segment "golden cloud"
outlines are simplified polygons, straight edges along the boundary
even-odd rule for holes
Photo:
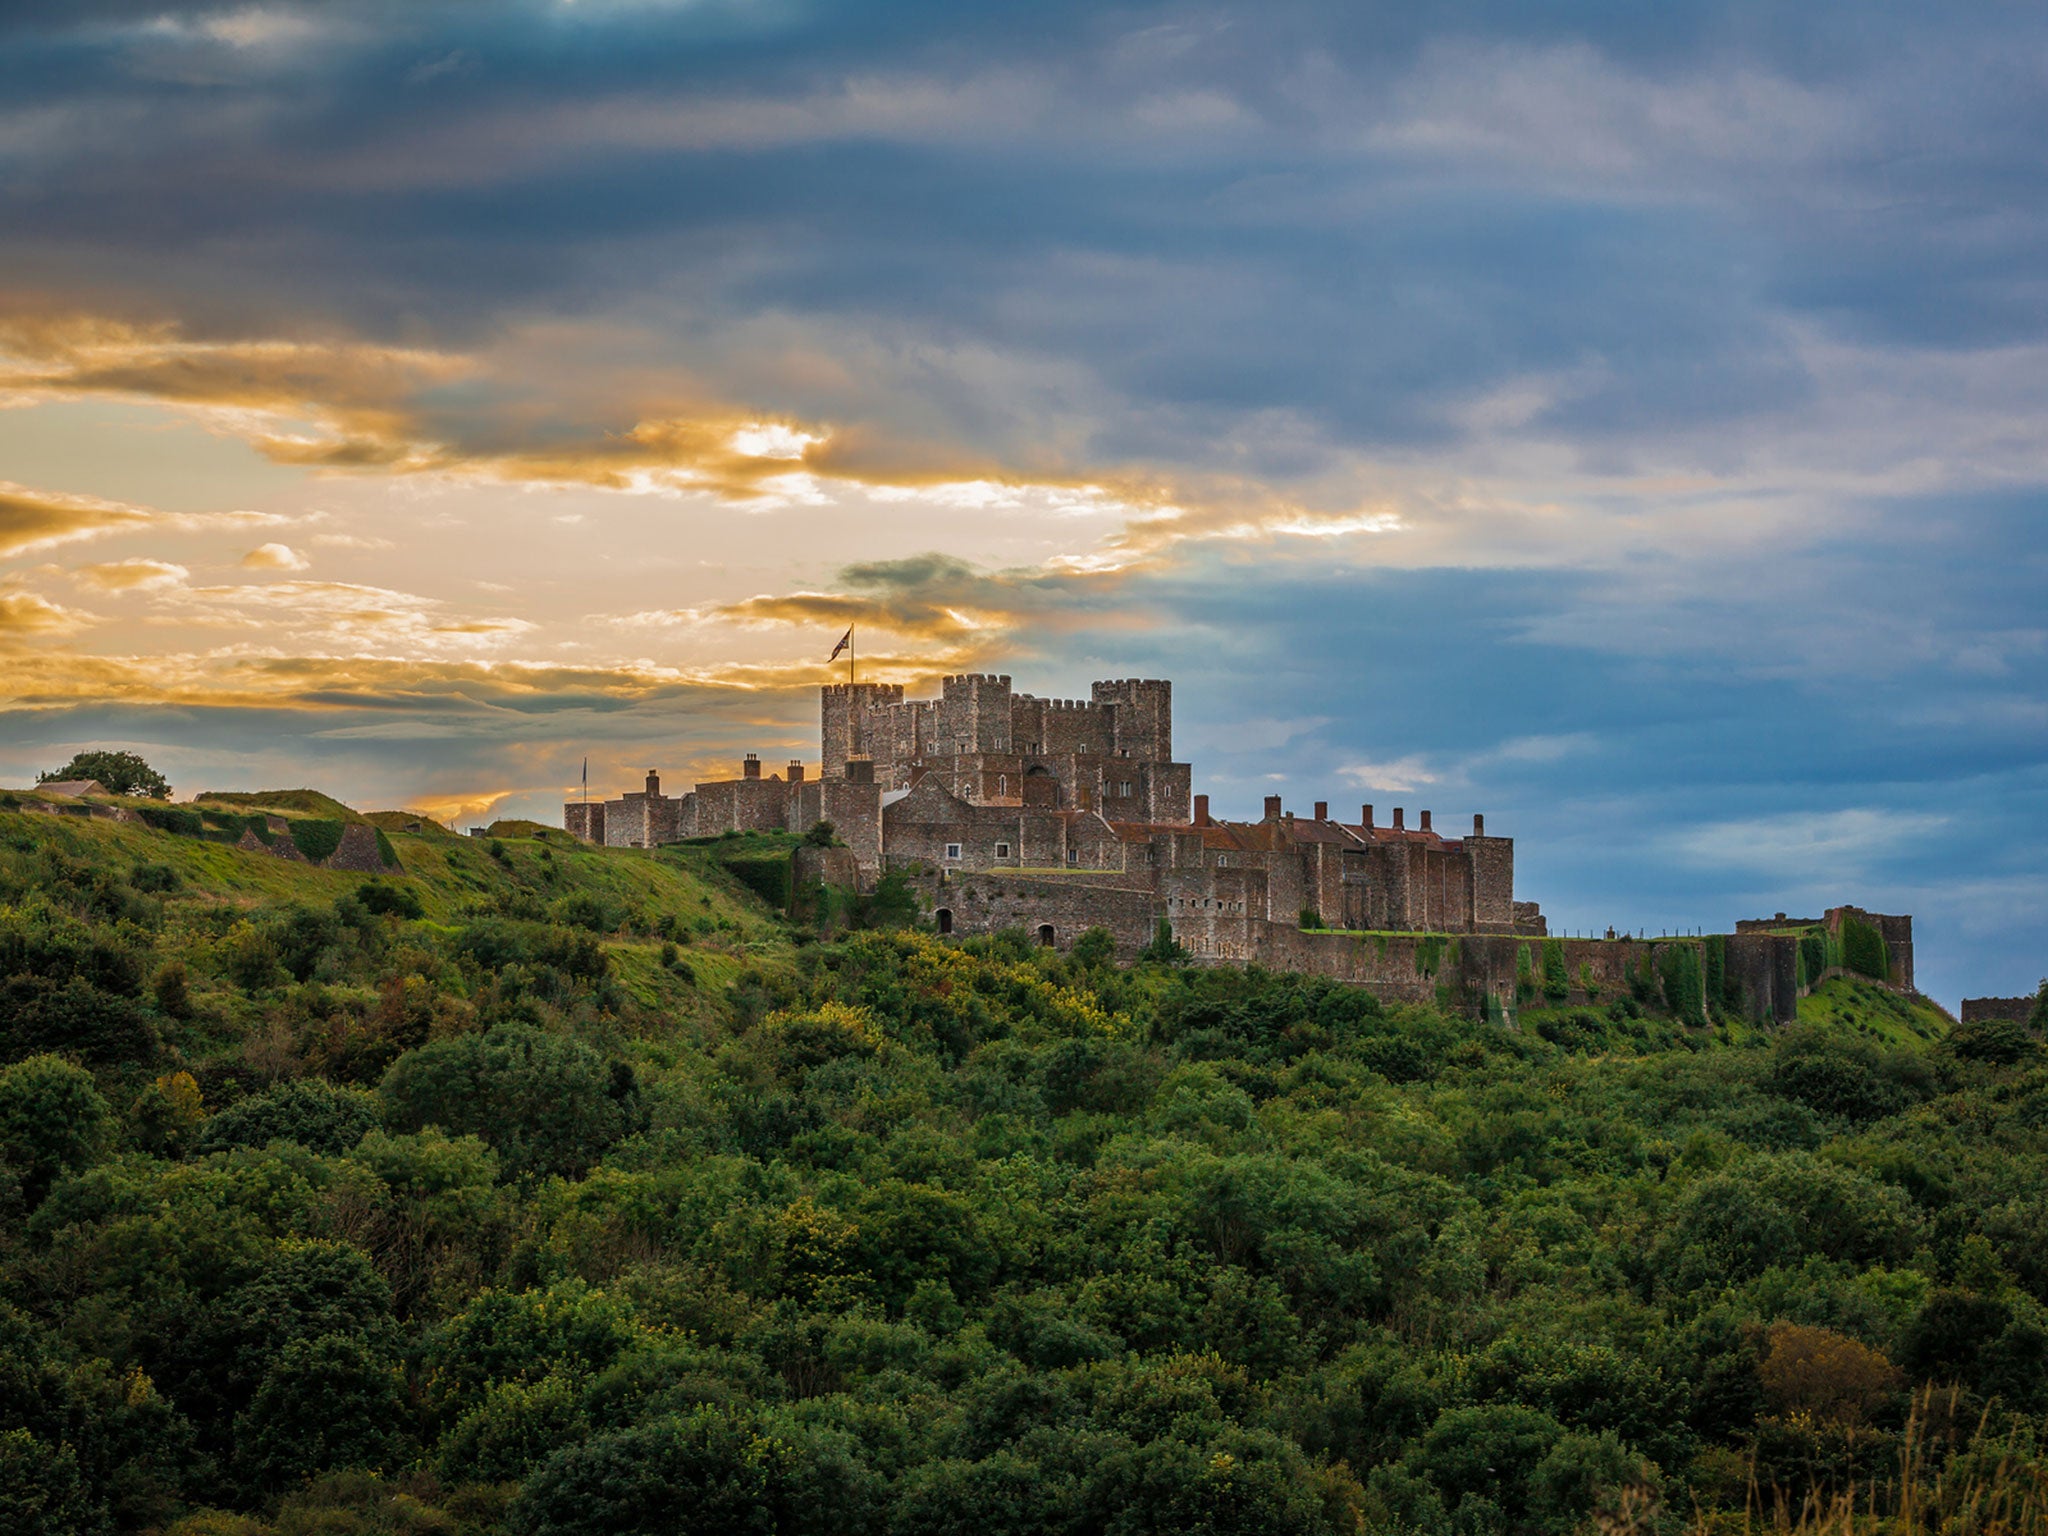
[[[145,558],[132,558],[118,561],[90,564],[76,568],[71,574],[78,584],[92,591],[109,594],[156,590],[183,584],[190,577],[187,567],[170,562]]]
[[[642,399],[613,398],[622,385],[571,378],[570,392],[594,393],[595,401],[525,399],[533,364],[515,337],[498,358],[337,340],[197,340],[169,325],[136,325],[89,316],[56,318],[0,315],[0,389],[31,397],[100,396],[143,399],[198,412],[212,429],[238,436],[273,461],[327,470],[439,475],[476,481],[588,486],[625,493],[700,494],[731,502],[820,499],[823,487],[857,488],[885,500],[917,495],[967,507],[1015,506],[1057,515],[1090,513],[1113,518],[1119,529],[1097,547],[1068,556],[1061,569],[1086,574],[1140,566],[1189,541],[1323,540],[1401,531],[1407,524],[1393,501],[1362,505],[1348,492],[1317,505],[1248,478],[1158,473],[1139,468],[1084,472],[1058,463],[1006,466],[951,444],[905,437],[872,423],[809,421],[716,399],[686,378],[633,376],[625,387]],[[14,515],[22,537],[48,542],[149,514],[81,501]],[[495,384],[495,392],[465,391],[459,408],[442,388],[457,380]],[[565,430],[555,424],[589,412],[600,419]],[[554,337],[559,349],[574,350],[576,337]],[[631,424],[607,431],[605,414]],[[7,515],[0,507],[0,541],[7,537]]]
[[[285,544],[277,542],[267,542],[246,553],[240,563],[245,568],[257,570],[275,570],[302,571],[308,568],[309,561]]]
[[[18,586],[0,587],[0,649],[7,648],[14,640],[69,633],[95,622],[95,616],[59,605],[33,592]],[[9,658],[8,670],[13,671],[19,664],[16,658]]]
[[[155,516],[145,509],[93,498],[38,491],[10,482],[0,482],[0,558],[7,558],[69,542],[150,526]]]

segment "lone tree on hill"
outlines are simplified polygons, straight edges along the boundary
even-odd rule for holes
[[[110,793],[120,795],[138,795],[167,801],[171,794],[171,785],[141,757],[132,752],[92,751],[79,753],[64,767],[39,775],[39,783],[79,780],[96,780]]]

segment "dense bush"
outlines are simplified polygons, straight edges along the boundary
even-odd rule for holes
[[[1103,932],[1051,953],[1018,932],[949,943],[898,922],[794,949],[711,908],[644,899],[616,871],[719,856],[720,846],[619,858],[513,842],[500,862],[470,843],[438,851],[453,875],[364,881],[265,861],[303,900],[236,898],[0,845],[0,1003],[12,1065],[0,1064],[0,1528],[142,1533],[828,1531],[865,1535],[1200,1531],[1504,1536],[1739,1526],[1753,1475],[1793,1500],[1869,1486],[1901,1463],[1908,1422],[1927,1430],[1914,1455],[1959,1487],[2001,1458],[2034,1479],[2048,1422],[2048,1070],[2026,1031],[1972,1026],[1924,1048],[1841,1027],[1700,1029],[1727,994],[1725,950],[1674,940],[1597,1006],[1559,1004],[1551,944],[1518,945],[1519,1028],[1476,998],[1397,1006],[1325,979],[1182,964],[1169,930],[1146,963],[1121,969]],[[188,872],[224,851],[178,849]]]

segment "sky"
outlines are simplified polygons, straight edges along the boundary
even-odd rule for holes
[[[595,789],[730,776],[741,752],[814,761],[827,652],[856,623],[864,677],[926,689],[947,672],[1001,671],[1035,694],[1082,697],[1095,677],[1172,677],[1179,751],[1220,815],[1256,817],[1262,796],[1486,814],[1557,931],[1726,929],[1738,918],[1851,904],[1916,915],[1919,982],[1939,1000],[2032,992],[2048,966],[2048,14],[2026,3],[1627,3],[849,4],[779,0],[356,0],[349,4],[15,0],[0,9],[0,783],[24,783],[88,747],[141,750],[178,790],[316,786],[360,807],[556,820],[587,756]]]

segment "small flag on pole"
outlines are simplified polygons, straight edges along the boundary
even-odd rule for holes
[[[850,625],[848,630],[836,645],[828,658],[828,662],[836,660],[837,656],[847,649],[851,643],[853,630]]]

